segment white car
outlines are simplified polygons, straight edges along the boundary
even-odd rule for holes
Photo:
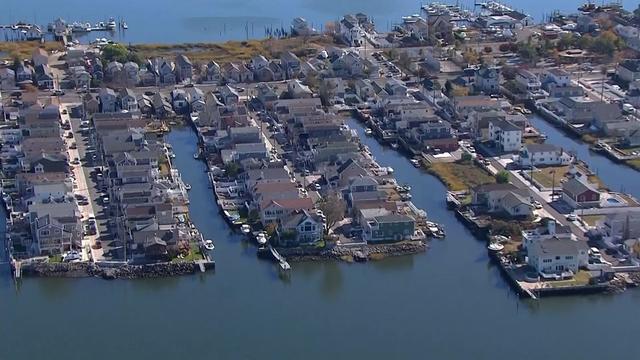
[[[567,220],[571,221],[572,222],[577,220],[577,215],[573,213],[570,214],[566,216]]]
[[[534,201],[533,204],[536,210],[537,209],[541,209],[543,208],[542,204],[538,201]]]

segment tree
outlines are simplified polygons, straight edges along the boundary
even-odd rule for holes
[[[124,45],[120,44],[108,44],[102,48],[102,56],[105,62],[117,61],[122,63],[127,62],[129,54],[128,49]]]
[[[239,165],[233,162],[230,162],[225,165],[225,174],[230,177],[234,177],[239,173],[240,169]]]
[[[477,64],[479,61],[479,57],[477,53],[472,49],[467,49],[463,54],[463,58],[466,63],[470,65]]]
[[[406,51],[402,52],[401,52],[398,58],[398,65],[403,69],[406,71],[409,71],[411,63],[411,60],[409,56]]]
[[[346,205],[343,199],[339,197],[336,193],[331,193],[333,194],[329,194],[318,202],[317,206],[322,212],[326,218],[327,231],[337,224],[340,220],[344,219],[346,210]]]
[[[510,174],[507,171],[503,170],[496,174],[496,182],[500,184],[504,184],[509,183]]]
[[[473,158],[471,154],[467,152],[464,152],[461,156],[461,162],[466,163],[470,162],[472,159]]]

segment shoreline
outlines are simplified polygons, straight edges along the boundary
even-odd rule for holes
[[[22,265],[22,275],[26,277],[59,278],[79,278],[92,277],[101,278],[106,280],[121,279],[142,279],[163,278],[188,275],[192,275],[202,270],[199,262],[163,263],[138,265],[120,264],[113,266],[108,266],[91,263],[41,263],[33,262]],[[205,269],[215,269],[215,262],[202,262]]]
[[[298,262],[343,261],[348,262],[364,262],[370,260],[374,261],[381,260],[391,257],[413,255],[426,252],[428,247],[427,241],[422,240],[415,241],[405,241],[397,243],[377,244],[361,244],[350,246],[337,246],[330,249],[282,248],[278,249],[279,253],[285,257],[288,261],[293,263]]]

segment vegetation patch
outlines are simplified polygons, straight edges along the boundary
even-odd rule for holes
[[[18,42],[0,42],[0,54],[6,54],[6,58],[11,60],[16,59],[30,59],[33,51],[39,47],[42,47],[49,52],[56,50],[60,51],[64,49],[61,43],[57,42],[47,42],[43,44],[37,41],[22,41]]]
[[[428,172],[436,176],[446,185],[449,190],[456,191],[464,190],[485,184],[496,182],[495,178],[482,169],[476,166],[471,162],[455,162],[453,163],[439,163],[425,164]]]

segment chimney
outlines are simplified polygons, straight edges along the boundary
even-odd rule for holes
[[[554,220],[549,220],[547,223],[547,228],[549,235],[555,235],[556,233],[556,221]]]

